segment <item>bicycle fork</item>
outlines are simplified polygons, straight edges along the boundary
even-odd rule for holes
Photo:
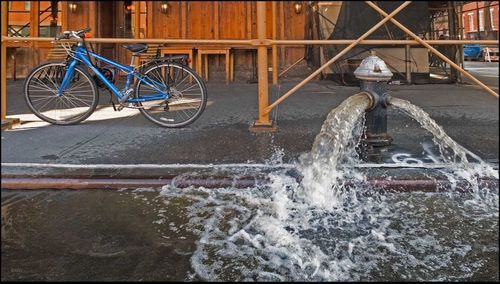
[[[64,91],[67,87],[72,79],[74,74],[74,72],[77,62],[78,61],[74,60],[68,65],[70,66],[67,66],[65,74],[61,84],[56,94],[58,97],[62,95]]]

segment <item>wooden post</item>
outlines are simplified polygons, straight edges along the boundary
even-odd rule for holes
[[[30,1],[30,37],[37,37],[39,36],[40,16],[39,12],[40,10],[40,6],[39,1]],[[32,50],[31,51],[32,57],[32,61],[36,63],[34,64],[39,64],[39,51],[38,46],[40,45],[36,42],[32,42],[34,43],[31,43]]]
[[[448,63],[451,66],[473,81],[484,89],[489,93],[494,96],[498,98],[500,96],[490,88],[464,70],[459,66],[438,51],[434,48],[401,24],[395,19],[391,18],[390,20],[397,26],[424,46],[437,56]],[[375,4],[370,1],[365,2],[374,9],[381,14],[385,16],[388,14],[381,9]]]
[[[69,14],[68,2],[66,1],[62,1],[61,6],[61,31],[67,31],[68,29],[68,12]],[[98,33],[95,31],[94,31],[97,37]]]
[[[2,42],[0,47],[1,51],[0,57],[1,61],[1,72],[0,79],[1,87],[0,85],[1,90],[0,94],[1,98],[0,102],[1,104],[1,114],[0,112],[1,120],[1,128],[2,130],[11,128],[13,124],[19,123],[21,121],[17,118],[11,119],[6,119],[7,111],[7,93],[6,89],[7,81],[6,77],[7,61],[7,42],[3,41],[3,37],[6,37],[8,33],[7,31],[8,19],[8,1],[1,1],[1,30]]]
[[[278,82],[278,53],[276,44],[272,44],[272,84],[277,86]],[[272,39],[275,40],[277,39],[277,19],[276,15],[277,11],[277,2],[273,0],[272,5]]]
[[[39,21],[40,17],[39,12],[39,1],[30,1],[30,37],[38,37],[39,35]]]
[[[272,122],[269,118],[269,113],[264,111],[269,105],[268,88],[268,64],[267,47],[264,45],[259,45],[257,50],[258,54],[258,94],[259,116],[258,120],[254,122],[253,126],[251,127],[251,131],[258,131],[267,128],[272,128]],[[257,1],[257,29],[258,39],[263,42],[266,38],[266,1]]]
[[[1,47],[1,110],[2,130],[5,118],[6,119],[7,108],[6,107],[6,63],[7,65],[6,46],[7,42],[2,42]],[[1,36],[7,36],[7,32],[8,16],[7,12],[8,8],[8,1],[1,1]]]

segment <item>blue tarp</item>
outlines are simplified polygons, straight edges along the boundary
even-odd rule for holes
[[[481,49],[480,44],[466,44],[463,46],[464,54],[464,58],[478,58],[480,57],[482,52]]]

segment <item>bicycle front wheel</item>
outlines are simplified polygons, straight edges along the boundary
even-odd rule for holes
[[[32,70],[25,80],[24,87],[24,96],[27,104],[31,111],[38,117],[43,120],[53,124],[62,125],[76,124],[86,119],[95,109],[98,103],[98,92],[94,81],[87,71],[77,66],[75,68],[73,76],[66,88],[60,96],[57,95],[59,89],[66,72],[66,63],[47,63],[39,66]]]
[[[206,106],[207,98],[207,94],[205,86],[201,78],[192,70],[186,66],[180,64],[169,62],[164,62],[152,66],[144,72],[146,78],[137,81],[135,89],[135,96],[136,98],[145,100],[162,92],[168,93],[171,96],[167,99],[150,101],[143,101],[138,103],[141,112],[146,118],[155,123],[164,127],[176,128],[188,125],[196,120],[201,114]]]

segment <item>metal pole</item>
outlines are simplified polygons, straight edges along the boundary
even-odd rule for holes
[[[314,72],[301,82],[286,93],[264,110],[268,113],[275,107],[300,88],[319,74],[326,68],[358,44],[362,40],[367,37],[407,6],[412,2],[410,1],[406,1],[400,6],[396,9],[390,14],[385,16],[385,18],[356,40],[340,52],[334,57]]]
[[[259,117],[257,121],[255,121],[254,126],[271,126],[272,124],[269,118],[269,113],[265,112],[265,108],[269,105],[268,88],[268,61],[267,50],[266,46],[263,45],[258,47],[257,51],[258,53],[258,93],[259,113]],[[257,31],[258,39],[262,41],[266,40],[266,28],[267,24],[266,19],[266,1],[257,1]]]
[[[478,30],[477,35],[478,35],[477,39],[481,39],[480,23],[479,12],[479,8],[478,3],[480,2],[476,1],[476,11],[477,27],[477,32]]]
[[[272,84],[277,86],[278,82],[278,52],[276,44],[272,44]],[[272,5],[272,39],[276,41],[277,35],[277,21],[276,17],[277,9],[277,2],[273,0]]]
[[[390,20],[397,26],[405,32],[427,48],[437,56],[441,58],[441,59],[445,61],[464,75],[473,81],[484,89],[489,93],[494,96],[498,98],[500,96],[490,88],[484,84],[464,70],[459,66],[435,49],[412,32],[396,20],[391,18]],[[366,1],[366,3],[381,14],[387,16],[385,15],[389,15],[375,4],[370,1]]]
[[[411,50],[410,45],[405,45],[405,72],[407,84],[411,84],[411,62],[412,64],[411,57]],[[417,71],[418,73],[418,70]]]

